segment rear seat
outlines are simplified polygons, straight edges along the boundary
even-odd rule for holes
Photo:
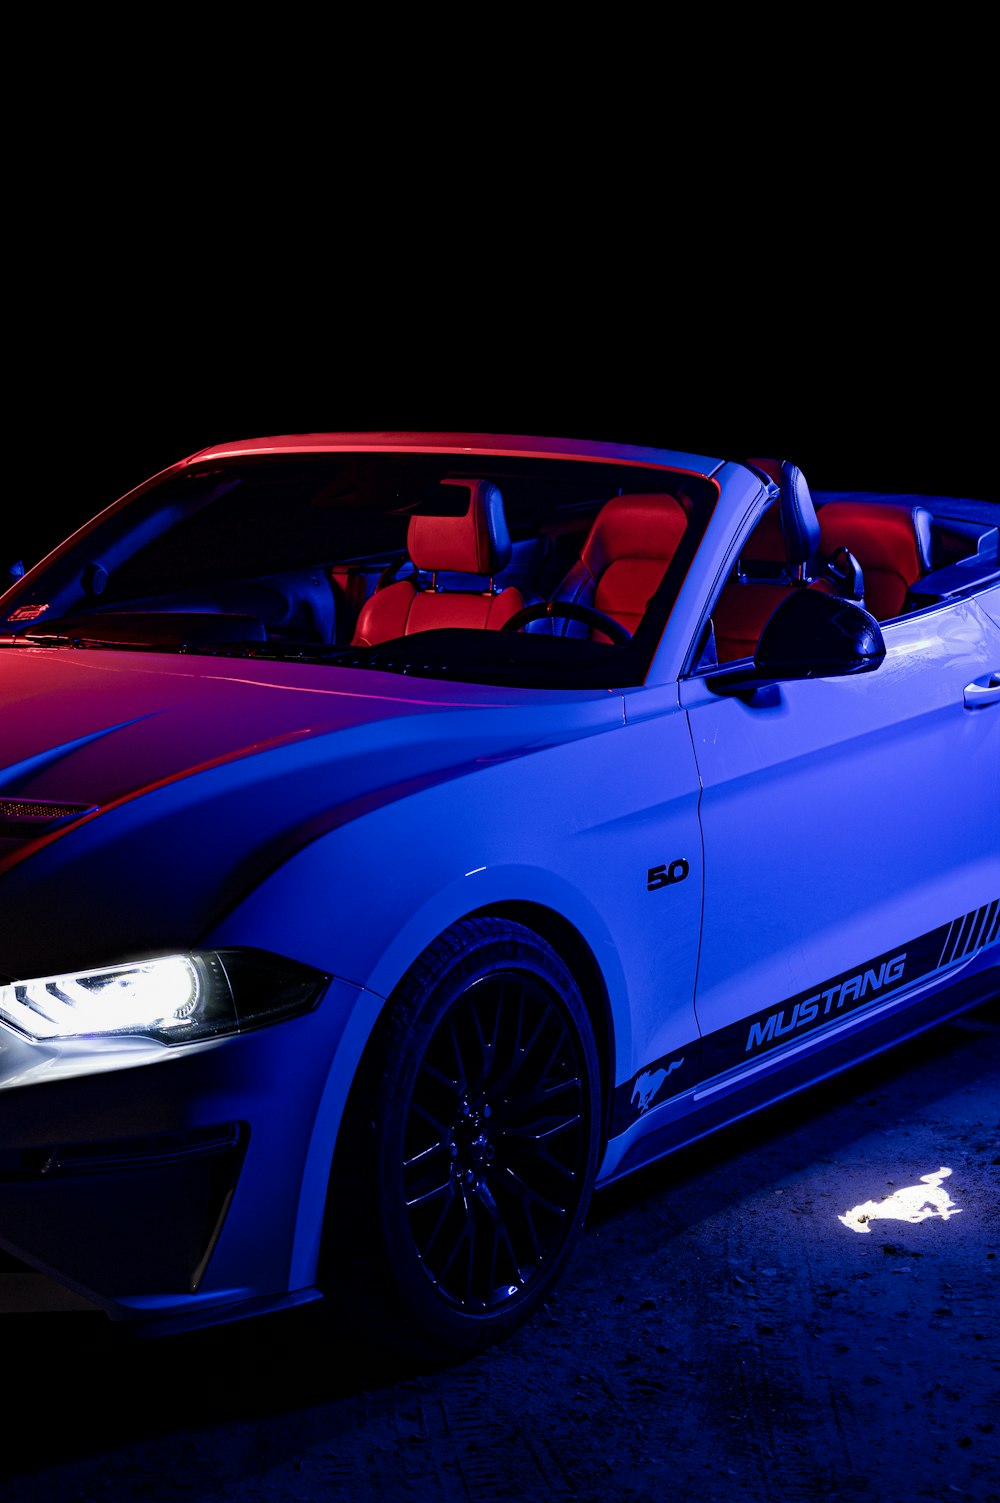
[[[819,536],[814,572],[819,573],[822,561],[844,547],[861,566],[864,588],[863,606],[879,621],[893,619],[904,610],[908,591],[931,567],[931,511],[919,506],[833,500],[817,509]],[[744,546],[737,572],[724,587],[712,616],[719,662],[726,662],[753,654],[764,625],[777,605],[802,584],[796,584],[788,574],[778,503],[771,504]],[[834,586],[821,577],[810,580],[808,587],[833,592]]]
[[[864,607],[879,621],[893,619],[904,610],[908,590],[931,568],[931,513],[923,507],[869,502],[829,501],[818,509],[822,553],[828,557],[839,547],[846,547],[859,562],[864,576]]]

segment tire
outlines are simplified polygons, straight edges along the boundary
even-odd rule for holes
[[[505,1338],[530,1318],[557,1281],[583,1223],[590,1202],[599,1151],[600,1072],[593,1032],[578,986],[552,947],[526,927],[500,918],[462,920],[439,937],[415,963],[388,1003],[369,1043],[351,1091],[335,1153],[318,1279],[328,1302],[361,1331],[367,1341],[398,1354],[435,1358],[465,1356]]]

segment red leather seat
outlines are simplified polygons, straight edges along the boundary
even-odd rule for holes
[[[753,655],[763,628],[773,611],[796,587],[786,575],[786,546],[781,528],[779,502],[774,502],[763,515],[744,545],[740,560],[740,572],[728,582],[716,603],[712,616],[719,663]]]
[[[468,509],[461,515],[414,515],[409,519],[406,552],[417,570],[432,575],[428,586],[415,579],[403,579],[371,595],[360,611],[352,644],[368,646],[416,632],[442,628],[497,629],[526,603],[517,588],[494,589],[493,580],[510,561],[512,549],[499,488],[487,479],[467,481],[442,481],[442,485],[464,487],[469,493]],[[438,589],[438,573],[486,577],[488,588]]]
[[[857,559],[863,574],[865,608],[879,621],[890,619],[902,613],[908,589],[931,568],[931,513],[922,507],[865,502],[829,501],[818,510],[822,551],[828,557],[839,547],[846,547]]]
[[[715,634],[718,661],[722,663],[753,655],[765,624],[778,605],[798,587],[793,585],[754,581],[743,583],[733,581],[727,585],[718,600],[712,617]]]
[[[633,633],[661,582],[687,526],[687,512],[682,503],[669,493],[617,495],[608,500],[595,518],[578,558],[554,598],[591,606],[616,620]],[[573,628],[556,619],[553,629],[575,635]],[[605,640],[597,631],[594,638]]]

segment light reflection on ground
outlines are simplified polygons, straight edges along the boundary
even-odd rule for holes
[[[920,1184],[900,1189],[880,1202],[869,1200],[850,1209],[837,1220],[856,1232],[870,1233],[870,1222],[880,1219],[892,1219],[915,1223],[934,1217],[945,1220],[963,1210],[955,1205],[948,1192],[942,1186],[942,1181],[953,1173],[949,1167],[941,1167],[938,1171],[920,1177]]]

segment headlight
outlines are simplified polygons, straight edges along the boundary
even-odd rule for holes
[[[0,1021],[36,1041],[55,1041],[100,1036],[141,1035],[170,1045],[240,1031],[310,1010],[317,1002],[330,977],[307,966],[255,950],[230,950],[195,954],[166,956],[62,975],[13,982],[0,987]]]

